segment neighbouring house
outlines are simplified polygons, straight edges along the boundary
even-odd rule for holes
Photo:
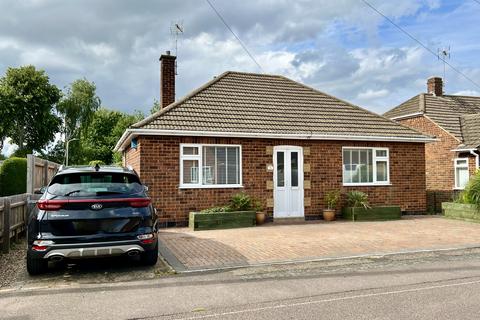
[[[114,148],[122,152],[124,164],[133,166],[149,188],[149,193],[165,226],[183,225],[187,223],[189,212],[225,204],[234,193],[244,192],[260,200],[266,209],[270,219],[293,218],[315,219],[321,217],[326,192],[332,190],[360,190],[368,193],[371,205],[391,204],[400,206],[405,213],[422,213],[426,211],[425,167],[425,143],[435,140],[408,127],[282,76],[227,71],[175,102],[175,57],[167,54],[161,56],[161,110],[127,129]]]
[[[444,95],[442,78],[433,77],[427,80],[427,92],[417,95],[385,113],[385,116],[401,124],[408,126],[426,134],[437,138],[436,142],[427,144],[425,148],[426,170],[426,181],[429,211],[441,211],[441,202],[449,201],[457,190],[462,190],[475,170],[479,168],[480,122],[480,97],[453,95]]]

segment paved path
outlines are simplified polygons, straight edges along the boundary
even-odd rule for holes
[[[405,218],[399,221],[377,222],[354,222],[340,221],[328,223],[324,222],[309,222],[299,225],[281,225],[267,224],[261,227],[193,232],[187,228],[164,229],[160,232],[161,252],[177,271],[230,267],[289,261],[293,260],[297,261],[322,258],[405,251],[459,247],[480,246],[480,224],[447,219],[436,216],[418,216]]]

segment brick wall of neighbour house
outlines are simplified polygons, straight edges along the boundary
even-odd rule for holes
[[[340,188],[343,193],[352,190],[360,190],[369,194],[370,204],[375,205],[389,204],[401,206],[402,210],[408,213],[425,212],[426,208],[425,177],[425,158],[424,143],[397,143],[337,141],[288,140],[229,138],[141,136],[138,141],[140,147],[137,151],[127,150],[125,161],[137,161],[140,152],[140,172],[143,182],[149,186],[149,193],[164,225],[186,225],[189,212],[226,204],[232,195],[241,191],[260,199],[271,217],[273,210],[273,172],[267,171],[267,166],[273,163],[273,147],[280,145],[302,146],[304,151],[305,215],[307,219],[319,217],[324,205],[324,192]],[[243,188],[179,189],[179,176],[180,164],[179,155],[181,143],[236,144],[242,145]],[[388,147],[390,152],[390,186],[342,187],[342,146]]]
[[[423,133],[434,136],[440,141],[425,144],[425,148],[427,199],[427,211],[441,212],[441,202],[451,201],[457,191],[454,190],[455,184],[455,178],[454,159],[457,157],[469,157],[469,162],[470,174],[475,173],[475,158],[469,154],[458,154],[450,150],[457,148],[460,143],[456,138],[444,130],[432,121],[424,116],[416,117],[397,121],[402,124],[413,128]]]
[[[123,165],[125,166],[129,165],[140,175],[141,171],[140,162],[140,153],[141,147],[139,143],[136,148],[132,148],[128,147],[126,151],[124,152],[123,161]]]

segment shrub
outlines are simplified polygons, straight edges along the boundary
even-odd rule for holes
[[[220,207],[216,207],[205,209],[200,211],[200,213],[210,214],[215,213],[223,213],[232,211],[230,207],[228,206],[218,206]]]
[[[335,209],[340,198],[340,191],[336,190],[332,190],[328,192],[327,192],[324,199],[328,209]]]
[[[27,166],[27,162],[26,158],[21,158],[13,157],[4,161],[0,169],[0,196],[7,196],[17,194],[21,194],[26,192]]]
[[[230,208],[234,211],[249,211],[253,209],[254,209],[254,202],[250,196],[244,193],[238,193],[234,195],[233,195],[230,201]]]
[[[363,192],[359,191],[351,191],[346,194],[346,196],[347,204],[351,207],[362,207],[366,209],[369,208],[368,197],[368,195]]]
[[[478,171],[477,170],[476,174],[471,177],[463,192],[459,195],[455,202],[470,204],[475,204],[480,211],[480,172]]]
[[[93,160],[91,161],[90,161],[88,165],[93,167],[97,165],[98,163],[99,167],[101,165],[105,165],[105,163],[101,160]]]

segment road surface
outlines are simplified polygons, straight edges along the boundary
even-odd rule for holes
[[[233,270],[220,273],[181,275],[145,281],[85,285],[81,284],[65,287],[46,289],[33,288],[0,292],[0,318],[5,319],[227,319],[480,319],[480,252],[460,254],[425,255],[418,257],[392,259],[384,258],[324,263],[314,263]]]

